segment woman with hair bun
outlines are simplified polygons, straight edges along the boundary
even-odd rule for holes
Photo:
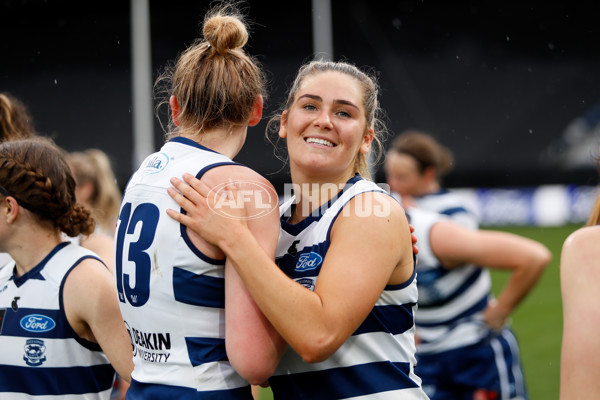
[[[454,160],[451,150],[439,143],[432,135],[416,130],[407,130],[398,135],[393,141],[386,156],[384,169],[391,192],[400,195],[405,205],[413,205],[449,216],[458,223],[472,229],[477,229],[479,225],[478,217],[476,211],[466,203],[464,198],[453,191],[442,187],[442,178],[451,171],[454,165]]]
[[[226,202],[213,195],[205,183],[188,174],[174,180],[169,192],[185,212],[169,211],[169,215],[223,250],[238,272],[260,308],[290,345],[269,382],[275,399],[287,400],[296,399],[327,400],[344,399],[427,399],[415,372],[414,313],[416,309],[417,289],[411,231],[403,209],[386,191],[370,181],[367,162],[372,145],[382,133],[377,83],[373,76],[346,62],[313,61],[301,67],[289,92],[286,104],[271,126],[286,143],[294,195],[280,206],[280,231],[276,262],[261,249],[251,235],[246,223],[253,210],[239,206],[228,208],[233,202]],[[231,199],[240,196],[240,186],[231,185]]]
[[[262,201],[254,205],[257,212],[276,210],[278,199],[272,185],[255,171],[232,161],[244,144],[248,126],[255,126],[261,120],[265,82],[258,63],[242,49],[249,37],[242,17],[231,5],[212,9],[205,18],[203,28],[204,38],[196,40],[159,79],[158,84],[166,84],[171,118],[166,142],[159,151],[147,157],[131,178],[125,190],[117,223],[115,277],[122,314],[132,336],[135,366],[126,399],[252,399],[250,384],[262,384],[272,375],[286,344],[264,317],[248,293],[231,262],[219,247],[212,245],[169,217],[166,210],[177,206],[167,193],[171,178],[190,173],[215,190],[230,179],[247,182],[251,189],[261,189]],[[278,237],[278,213],[266,212],[263,217],[248,220],[249,229],[266,253],[273,259]]]
[[[0,396],[13,399],[58,397],[72,399],[109,399],[116,371],[128,381],[132,369],[130,340],[119,311],[114,285],[109,270],[94,253],[63,239],[63,233],[69,236],[88,234],[94,229],[94,222],[88,210],[75,202],[75,183],[62,151],[48,139],[36,138],[3,142],[0,148],[0,250],[8,253],[14,260],[0,269],[0,347],[3,351],[0,366]]]

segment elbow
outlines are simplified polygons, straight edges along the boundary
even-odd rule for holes
[[[540,246],[540,250],[539,248],[538,254],[534,263],[533,263],[539,271],[540,275],[543,272],[550,263],[552,259],[552,253],[545,246],[541,245]]]
[[[230,358],[230,362],[233,367],[240,376],[253,385],[260,385],[267,381],[274,373],[278,363],[278,359],[266,357],[262,357],[256,354],[252,356],[241,358]]]
[[[331,338],[326,338],[324,337],[319,339],[306,341],[300,344],[294,349],[306,363],[315,363],[324,361],[330,357],[341,345],[343,343],[336,344],[336,341]]]
[[[266,382],[273,374],[275,370],[276,365],[270,366],[261,365],[260,363],[250,363],[253,365],[248,365],[242,366],[238,365],[234,365],[234,369],[238,372],[238,374],[252,385],[260,385]]]

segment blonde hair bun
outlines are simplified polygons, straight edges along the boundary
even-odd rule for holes
[[[204,23],[203,32],[205,39],[216,52],[221,55],[226,54],[229,50],[241,48],[247,43],[249,35],[245,25],[239,16],[233,15],[226,15],[219,11],[218,13],[208,16]]]

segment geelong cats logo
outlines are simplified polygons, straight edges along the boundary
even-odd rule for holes
[[[24,347],[25,353],[23,358],[27,365],[32,366],[40,366],[46,359],[45,353],[46,347],[43,340],[37,339],[28,339]]]

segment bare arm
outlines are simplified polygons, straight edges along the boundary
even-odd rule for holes
[[[248,291],[229,258],[227,258],[225,269],[225,289],[226,347],[229,361],[239,374],[252,384],[262,384],[272,375],[287,346],[284,340],[267,319],[258,307]],[[251,215],[260,215],[260,217],[245,220],[249,230],[258,245],[270,259],[274,260],[279,231],[278,198],[274,189],[268,181],[250,169],[239,166],[225,166],[209,170],[202,179],[214,188],[228,179],[244,182],[253,182],[246,188],[248,192],[244,202]],[[197,240],[203,240],[196,235],[189,235]]]
[[[600,381],[597,374],[600,369],[600,342],[597,337],[600,329],[600,309],[597,304],[598,288],[600,281],[600,272],[598,243],[600,243],[600,227],[594,226],[580,229],[576,231],[567,238],[562,249],[560,269],[562,299],[563,303],[563,333],[561,357],[561,373],[560,398],[564,400],[573,399],[597,399],[600,392]]]
[[[538,242],[516,235],[498,231],[470,230],[452,222],[444,221],[434,225],[431,230],[430,238],[433,251],[446,268],[451,268],[470,263],[488,268],[510,270],[512,275],[495,302],[490,303],[484,317],[487,323],[493,328],[497,329],[501,328],[508,317],[533,288],[551,259],[551,255],[547,248]]]
[[[131,341],[119,309],[116,290],[112,276],[106,267],[98,261],[93,259],[86,259],[71,271],[66,280],[63,295],[66,315],[69,322],[77,334],[81,337],[92,342],[98,343],[119,375],[129,383],[131,379],[130,375],[133,368],[133,358]]]
[[[189,214],[169,213],[172,217],[203,234],[208,239],[218,244],[232,261],[251,294],[260,308],[294,350],[307,362],[317,362],[326,359],[344,343],[370,312],[386,284],[406,281],[413,272],[411,235],[403,210],[394,200],[385,195],[372,193],[360,195],[368,196],[389,206],[390,213],[385,217],[360,217],[353,212],[340,214],[331,231],[331,244],[324,260],[314,293],[287,277],[265,253],[245,226],[236,220],[220,218],[206,207],[206,202],[184,184],[177,186],[197,207],[181,196],[170,192]],[[204,187],[196,180],[189,180],[201,193]],[[221,230],[205,230],[208,225],[219,225]],[[351,210],[356,197],[346,206]]]

